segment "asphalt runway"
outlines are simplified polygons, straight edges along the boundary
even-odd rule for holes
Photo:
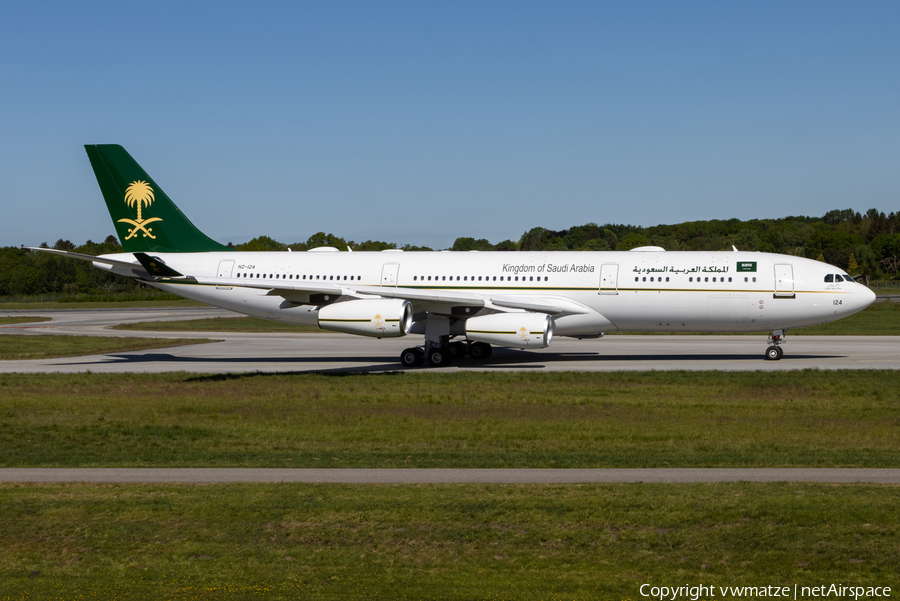
[[[213,343],[101,355],[21,361],[0,361],[0,373],[76,373],[88,371],[96,373],[155,373],[179,371],[209,374],[239,372],[382,372],[402,369],[398,356],[404,348],[421,343],[421,336],[379,340],[342,334],[147,332],[110,330],[108,326],[131,322],[192,319],[236,315],[216,308],[170,308],[166,309],[129,309],[42,311],[7,311],[0,315],[30,315],[51,317],[53,322],[0,326],[0,335],[39,336],[43,334],[110,336],[143,336],[161,338],[203,338],[219,340]],[[496,348],[491,358],[481,363],[465,358],[437,371],[623,371],[670,370],[775,371],[806,369],[900,369],[900,336],[794,336],[788,335],[783,360],[765,361],[766,336],[634,335],[610,335],[598,340],[576,340],[556,336],[550,348],[530,351]],[[427,365],[415,370],[436,370]]]
[[[758,468],[661,468],[639,469],[325,469],[204,468],[0,468],[0,482],[64,483],[69,482],[92,483],[289,483],[392,484],[566,484],[589,483],[687,483],[738,482],[792,482],[900,484],[900,469]]]

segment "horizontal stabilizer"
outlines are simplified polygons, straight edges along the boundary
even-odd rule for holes
[[[25,247],[29,250],[43,252],[63,256],[69,258],[87,261],[130,269],[134,269],[140,267],[137,263],[122,261],[67,251],[61,250],[36,247]]]

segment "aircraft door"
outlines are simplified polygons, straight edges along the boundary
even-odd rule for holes
[[[381,283],[382,286],[397,286],[399,267],[399,263],[385,263],[383,267]]]
[[[618,294],[617,289],[618,264],[612,263],[606,263],[601,265],[600,274],[600,284],[599,293],[614,295]]]
[[[223,260],[219,262],[218,273],[218,278],[232,278],[232,272],[235,261],[233,260]]]
[[[777,297],[795,297],[793,270],[791,264],[775,264],[775,288],[774,295]]]

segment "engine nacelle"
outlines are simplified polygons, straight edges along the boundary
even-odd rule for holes
[[[553,323],[549,315],[529,312],[516,312],[514,313],[501,313],[471,318],[466,321],[466,336],[469,340],[516,348],[544,348],[550,346],[553,335]]]
[[[323,329],[352,334],[381,338],[402,337],[409,333],[412,322],[412,306],[408,301],[397,299],[384,299],[382,300],[356,300],[336,303],[321,307],[318,312],[318,326]]]

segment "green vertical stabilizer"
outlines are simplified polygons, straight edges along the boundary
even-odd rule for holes
[[[85,145],[86,150],[118,235],[125,252],[190,252],[227,251],[231,249],[214,241],[198,230],[148,175],[123,147],[116,145]]]

